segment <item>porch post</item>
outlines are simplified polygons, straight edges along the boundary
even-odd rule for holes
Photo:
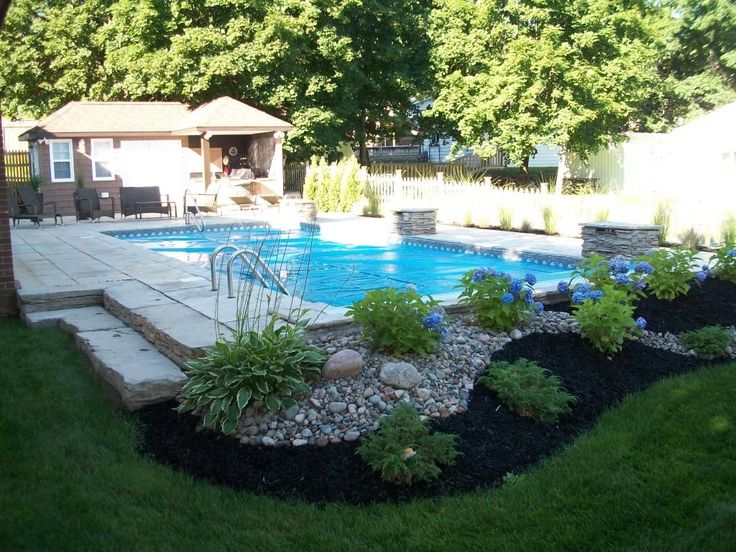
[[[284,188],[283,183],[283,140],[285,135],[282,131],[278,131],[273,134],[274,144],[274,149],[273,156],[268,176],[269,180],[273,181],[274,191],[277,195],[282,196]]]
[[[205,191],[206,192],[210,185],[211,181],[211,172],[210,168],[211,160],[210,144],[209,139],[209,133],[206,132],[200,135],[201,154],[203,163],[203,179]]]
[[[9,216],[7,202],[7,194],[12,193],[9,189],[5,174],[4,155],[4,147],[2,137],[2,125],[0,121],[0,316],[8,316],[16,314],[16,290],[13,263]]]

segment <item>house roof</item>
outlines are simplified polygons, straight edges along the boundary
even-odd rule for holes
[[[249,134],[273,131],[290,131],[295,128],[289,123],[272,116],[249,105],[229,97],[225,96],[211,101],[197,108],[182,119],[172,131],[176,134],[194,135],[208,131],[214,134]]]
[[[196,135],[206,131],[215,134],[252,134],[280,130],[286,132],[294,129],[292,125],[230,97],[221,97],[191,111],[187,105],[179,102],[70,102],[21,135],[21,140],[32,140],[45,137],[128,136],[143,135],[147,136]]]

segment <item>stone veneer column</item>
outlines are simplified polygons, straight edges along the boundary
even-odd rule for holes
[[[4,146],[2,136],[2,125],[0,121],[0,316],[8,316],[16,314],[17,310],[15,281],[13,265],[9,215],[7,202],[8,184],[6,180],[4,160]]]

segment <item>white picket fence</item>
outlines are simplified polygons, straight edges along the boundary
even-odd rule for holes
[[[664,197],[656,194],[636,195],[616,193],[580,195],[558,195],[553,192],[554,185],[540,189],[508,189],[496,187],[489,183],[466,183],[446,182],[440,173],[435,179],[401,178],[397,175],[367,175],[369,185],[380,198],[383,213],[388,214],[392,209],[412,207],[429,207],[438,209],[438,220],[443,223],[484,227],[499,226],[502,210],[510,214],[513,228],[521,228],[526,221],[535,229],[544,229],[544,210],[550,209],[555,219],[557,232],[567,236],[579,236],[581,223],[600,220],[640,223],[652,223],[656,209]],[[669,239],[675,242],[683,231],[692,228],[704,235],[706,242],[719,241],[722,221],[734,214],[728,209],[735,209],[732,205],[694,195],[667,198],[671,205],[671,223]]]

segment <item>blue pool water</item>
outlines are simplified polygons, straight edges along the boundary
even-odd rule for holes
[[[310,230],[287,231],[259,228],[238,228],[200,233],[186,233],[165,235],[117,234],[117,237],[187,262],[208,266],[208,256],[217,246],[229,243],[242,247],[249,247],[260,251],[261,256],[286,283],[286,287],[309,301],[327,303],[336,306],[346,306],[361,298],[367,290],[389,287],[404,288],[412,284],[420,293],[436,295],[458,291],[455,287],[464,273],[471,269],[488,266],[511,273],[515,277],[523,278],[528,271],[534,273],[540,283],[568,279],[570,274],[569,259],[559,262],[545,258],[544,263],[531,260],[509,260],[497,257],[502,251],[471,252],[460,246],[444,243],[433,243],[429,240],[409,239],[404,242],[375,245],[353,245],[329,240]]]

